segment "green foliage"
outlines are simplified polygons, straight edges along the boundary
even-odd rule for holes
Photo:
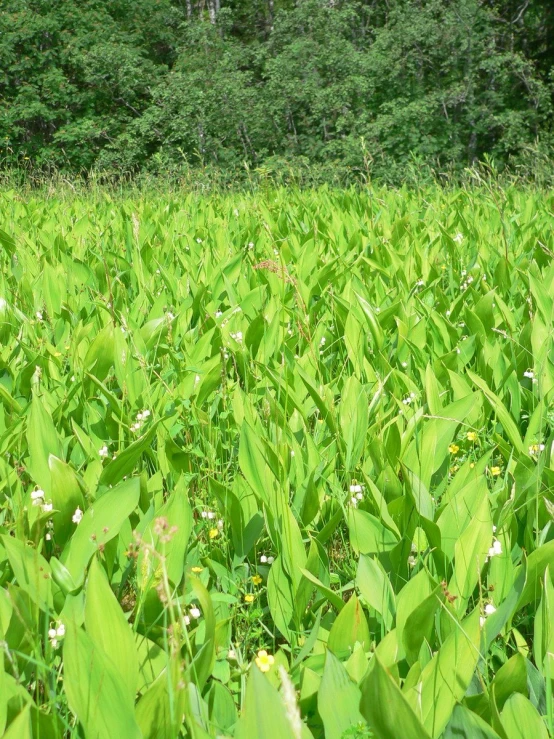
[[[267,0],[207,1],[207,5],[179,0],[78,0],[5,0],[0,18],[0,135],[4,167],[26,171],[107,172],[133,176],[141,172],[232,181],[258,176],[285,179],[307,176],[322,181],[347,182],[374,177],[394,183],[413,177],[460,175],[463,168],[487,157],[528,177],[551,178],[554,43],[554,14],[548,1],[444,0],[395,0],[385,3]]]
[[[123,197],[101,190],[87,196],[22,197],[15,190],[0,194],[0,264],[0,727],[8,736],[309,739],[498,737],[553,736],[554,560],[554,300],[553,196],[548,192],[499,188],[484,180],[478,189],[285,190],[204,197],[188,193]]]

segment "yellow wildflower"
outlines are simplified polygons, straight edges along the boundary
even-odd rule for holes
[[[203,570],[203,568],[198,566],[193,566],[190,570],[194,573],[201,573]]]
[[[450,444],[448,448],[449,453],[452,454],[457,454],[459,450],[459,446],[455,444]]]
[[[492,467],[491,468],[491,474],[494,476],[498,476],[500,475],[502,471],[500,467],[498,466],[494,466]]]
[[[467,440],[472,442],[476,442],[478,438],[477,433],[472,431],[471,431],[467,433]]]
[[[244,597],[244,601],[248,604],[250,604],[254,602],[255,598],[256,597],[252,594],[246,594]]]
[[[268,654],[266,650],[260,650],[255,660],[257,667],[263,672],[268,672],[273,664],[275,660],[272,655]]]
[[[258,585],[262,583],[262,577],[259,575],[257,574],[251,577],[251,579],[254,585]]]
[[[216,538],[219,534],[219,530],[216,528],[211,528],[209,532],[209,538],[212,539]]]

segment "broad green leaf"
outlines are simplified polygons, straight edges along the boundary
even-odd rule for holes
[[[329,635],[328,644],[328,648],[338,656],[353,650],[354,646],[358,642],[368,649],[371,641],[369,629],[366,616],[357,597],[354,593],[340,612],[334,622]]]
[[[377,656],[371,661],[375,663],[361,686],[362,695],[360,710],[377,739],[390,739],[394,737],[401,737],[405,739],[430,739],[429,735],[420,722],[391,676],[382,665]]]
[[[89,570],[86,588],[85,613],[85,626],[87,633],[93,642],[118,666],[119,676],[133,703],[138,683],[138,661],[135,640],[130,625],[125,617],[120,604],[117,600],[97,559],[93,558]]]
[[[325,739],[340,739],[350,727],[364,721],[359,709],[361,694],[359,689],[352,681],[341,662],[335,657],[331,651],[326,651],[325,665],[318,695],[318,711],[322,719],[325,730]]]
[[[86,736],[95,739],[113,739],[114,736],[140,739],[141,733],[134,717],[134,706],[126,685],[120,676],[118,667],[86,633],[72,624],[68,624],[63,648],[65,688],[69,705],[83,727]]]

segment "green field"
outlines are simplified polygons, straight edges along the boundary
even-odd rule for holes
[[[376,739],[543,739],[554,734],[554,635],[554,194],[486,185],[472,190],[274,191],[229,195],[165,194],[0,194],[0,646],[0,734],[12,739],[70,737],[100,738]]]

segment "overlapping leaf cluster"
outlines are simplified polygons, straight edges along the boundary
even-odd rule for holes
[[[470,192],[282,191],[254,195],[44,199],[1,194],[0,363],[0,726],[10,736],[307,738],[311,737],[546,737],[553,732],[554,620],[554,465],[551,454],[554,399],[553,305],[554,283],[552,195],[484,189]]]

